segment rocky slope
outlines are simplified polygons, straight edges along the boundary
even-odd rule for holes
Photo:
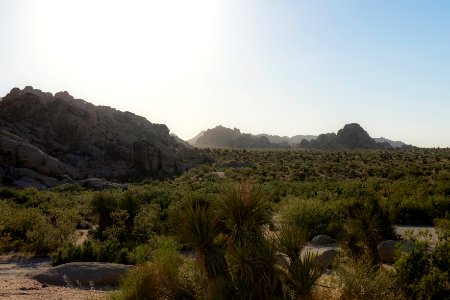
[[[197,141],[205,132],[203,129],[201,132],[194,137],[186,141],[190,144],[193,145],[195,145]]]
[[[53,186],[66,181],[84,179],[94,177],[123,180],[137,180],[150,176],[164,176],[180,173],[208,159],[193,149],[181,144],[169,135],[169,129],[164,125],[151,123],[144,118],[129,112],[122,112],[106,106],[96,106],[83,100],[76,99],[66,92],[61,92],[54,95],[29,87],[22,90],[15,88],[0,101],[0,177],[2,184],[21,186]]]

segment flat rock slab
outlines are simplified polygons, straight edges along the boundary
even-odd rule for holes
[[[73,262],[51,268],[43,272],[32,275],[31,277],[43,284],[62,286],[85,288],[95,288],[109,286],[115,286],[119,285],[120,281],[126,272],[134,266],[111,263],[87,262]]]

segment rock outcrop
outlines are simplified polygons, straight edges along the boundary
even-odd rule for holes
[[[403,253],[401,252],[407,252],[413,249],[413,245],[408,241],[402,240],[388,240],[381,242],[377,247],[378,254],[382,263],[394,263],[398,257]]]
[[[304,148],[321,149],[384,149],[391,148],[391,146],[388,142],[379,143],[372,139],[369,135],[360,125],[355,123],[347,124],[336,134],[334,133],[322,134],[317,137],[317,139],[309,141],[305,140],[302,140],[298,147]]]
[[[42,272],[32,275],[32,278],[43,284],[62,286],[85,288],[118,286],[125,273],[132,268],[132,266],[113,263],[85,262],[73,262],[58,266]]]
[[[122,112],[106,106],[97,106],[80,99],[76,99],[66,92],[61,92],[54,95],[29,87],[22,90],[15,88],[0,101],[0,179],[3,184],[12,185],[32,185],[53,186],[65,179],[79,180],[93,177],[126,181],[137,180],[147,177],[178,174],[209,159],[197,151],[178,142],[170,135],[167,126],[160,124],[153,124],[144,118],[129,112]]]
[[[319,245],[319,246],[332,244],[335,242],[330,236],[326,235],[317,235],[311,240],[311,244],[315,245]]]

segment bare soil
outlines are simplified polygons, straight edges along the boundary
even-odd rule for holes
[[[64,287],[60,287],[44,285],[35,280],[30,278],[30,275],[51,268],[49,258],[36,258],[30,259],[11,256],[0,256],[0,299],[17,299],[32,300],[38,299],[46,300],[73,299],[77,300],[86,299],[105,299],[108,293],[107,291],[95,290],[83,290],[76,288]]]

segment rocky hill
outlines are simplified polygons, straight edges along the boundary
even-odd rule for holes
[[[323,149],[384,149],[391,148],[390,144],[386,142],[379,143],[372,139],[369,135],[360,125],[355,123],[345,125],[337,134],[334,133],[322,134],[317,137],[317,139],[309,141],[303,139],[298,146],[302,148]]]
[[[28,186],[53,186],[68,181],[95,177],[125,181],[136,180],[151,176],[165,176],[180,173],[209,159],[201,155],[197,151],[178,142],[170,135],[167,126],[160,124],[153,124],[144,118],[129,112],[122,112],[106,106],[96,106],[83,100],[74,98],[66,92],[61,92],[54,95],[29,87],[22,90],[15,88],[0,101],[0,182],[5,185]]]
[[[224,127],[220,125],[202,132],[194,138],[188,141],[192,142],[196,141],[192,144],[197,147],[226,148],[276,148],[286,146],[288,145],[271,143],[266,136],[257,136],[250,134],[241,133],[239,129],[236,128],[232,129]]]

